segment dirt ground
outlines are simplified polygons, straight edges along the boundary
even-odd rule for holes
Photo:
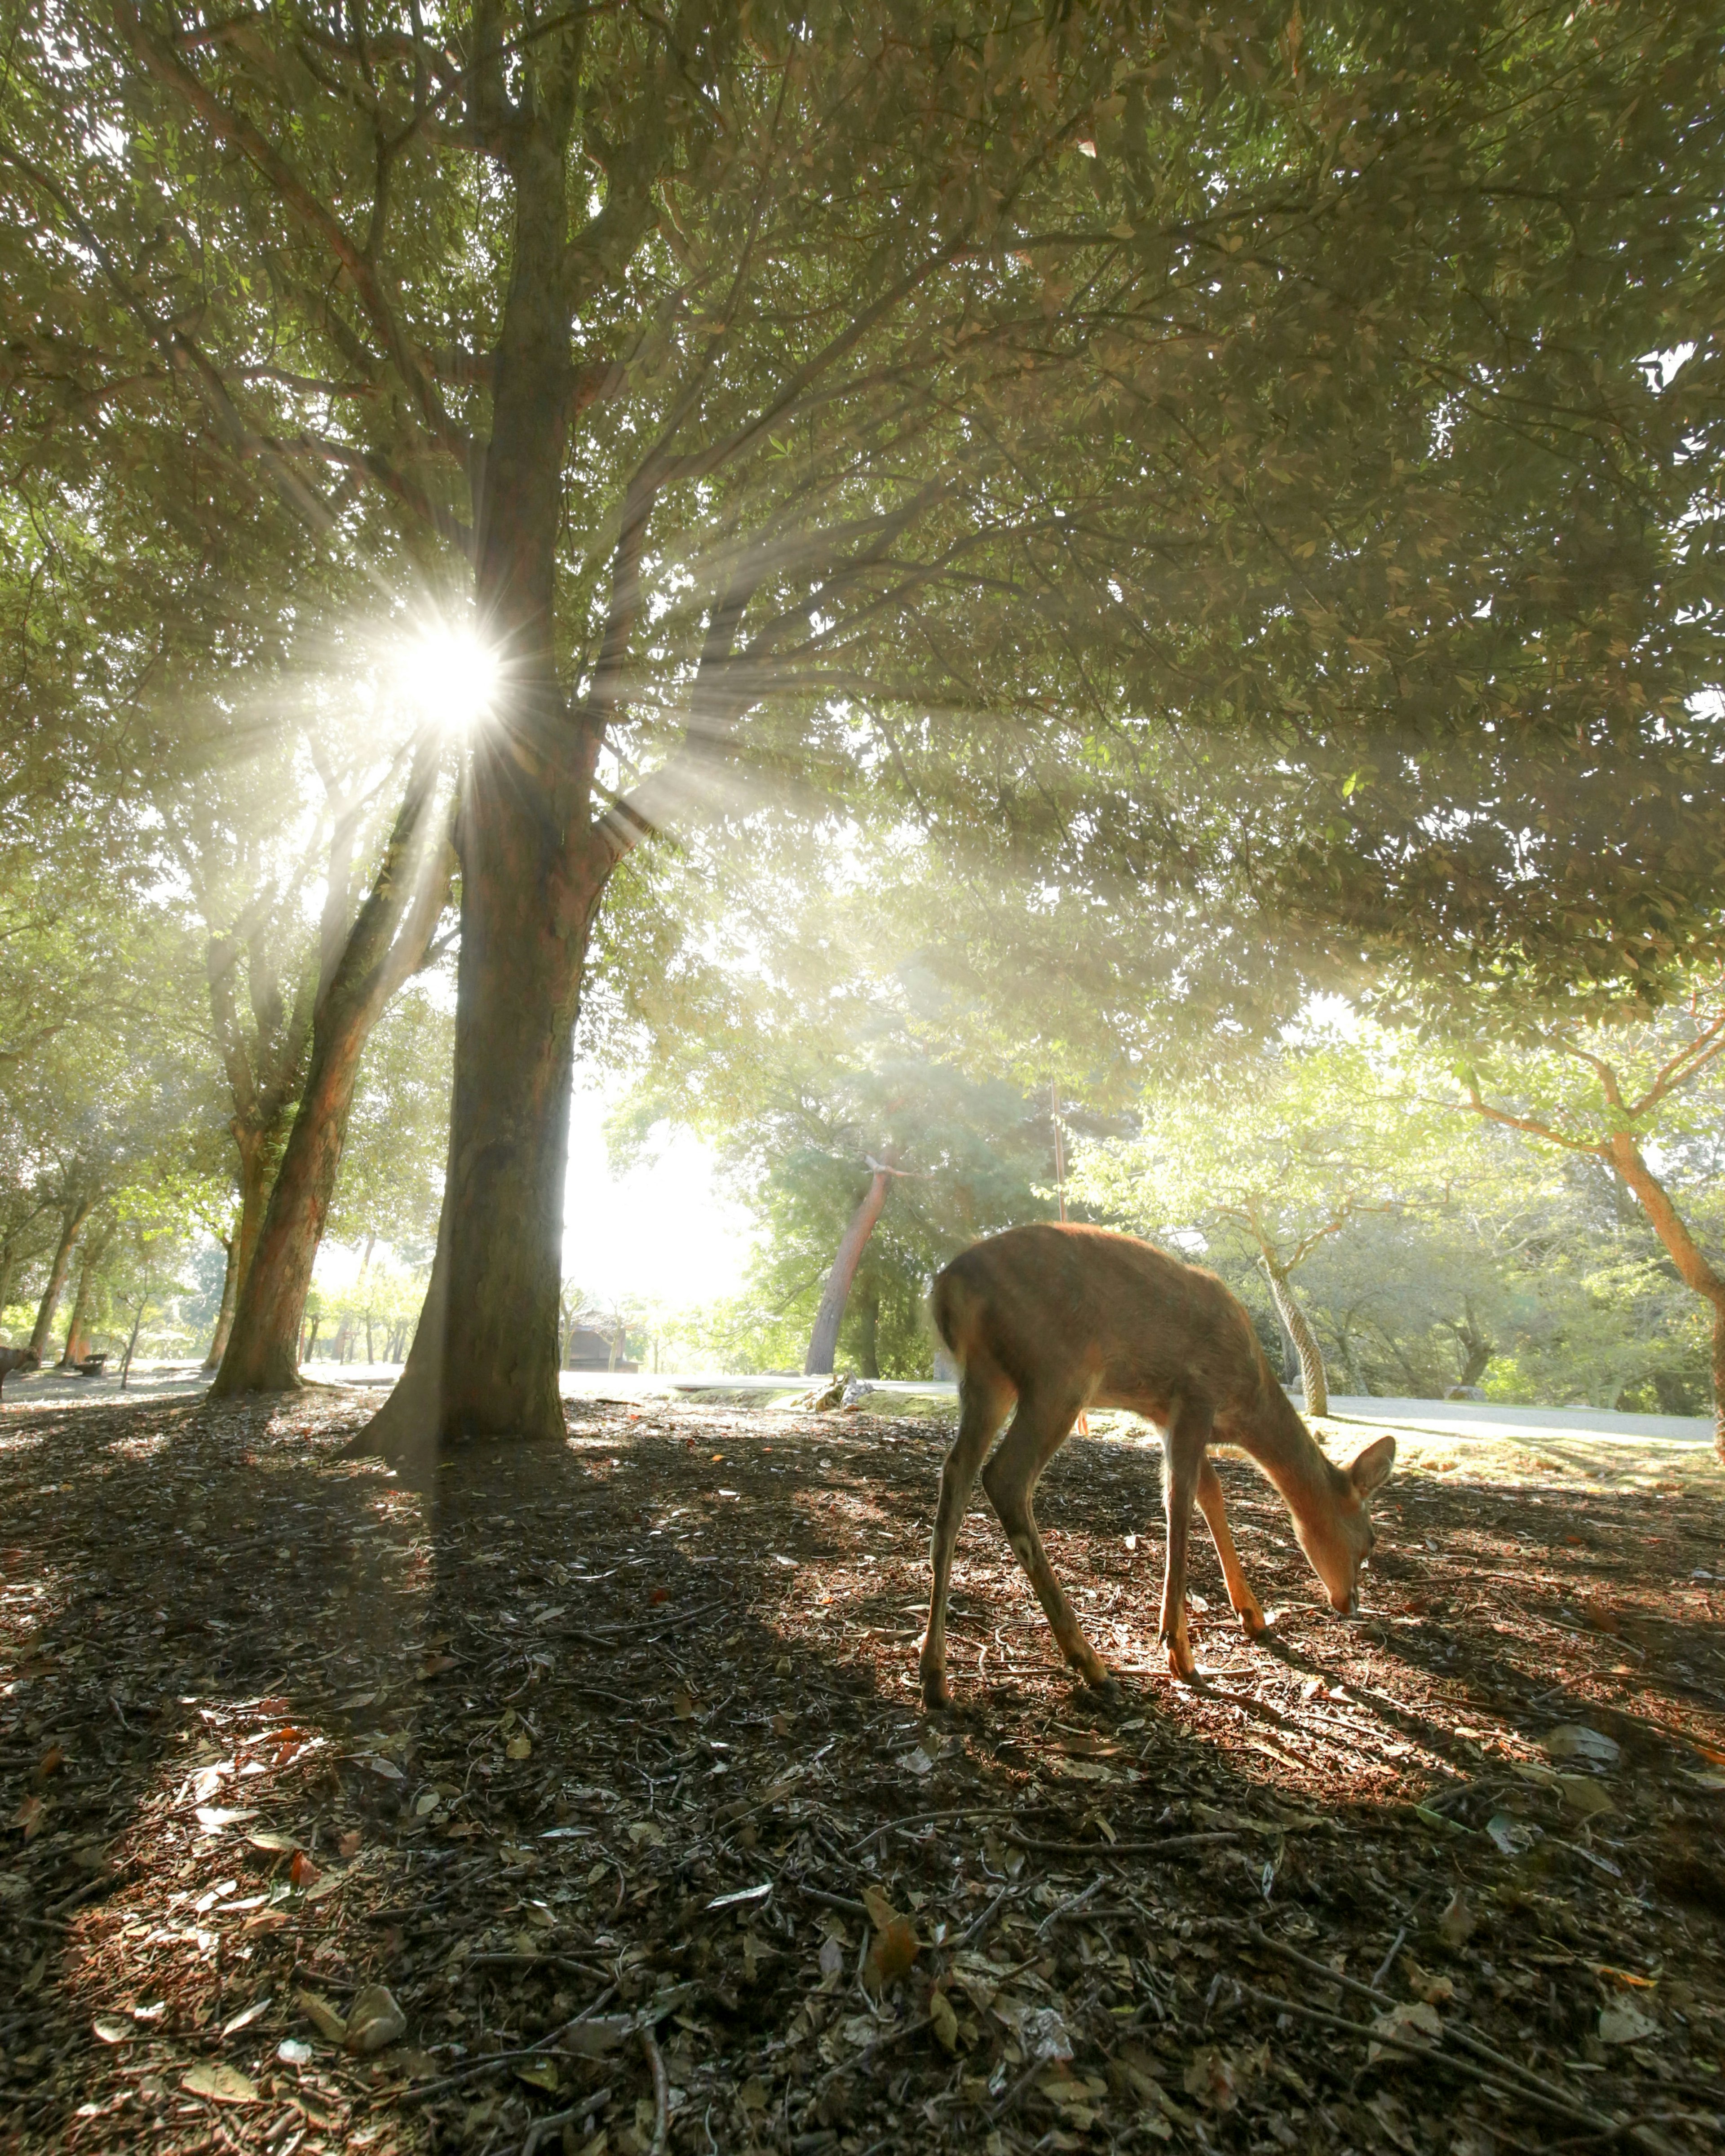
[[[1612,1475],[1572,1458],[1410,1455],[1385,1495],[1363,1622],[1327,1614],[1275,1495],[1243,1462],[1221,1463],[1245,1562],[1276,1622],[1260,1643],[1236,1634],[1207,1543],[1196,1561],[1198,1686],[1173,1686],[1153,1652],[1161,1548],[1153,1452],[1129,1435],[1073,1442],[1046,1476],[1039,1507],[1052,1558],[1121,1686],[1117,1700],[1076,1691],[983,1502],[961,1538],[952,1627],[955,1713],[923,1717],[911,1681],[941,1445],[927,1423],[674,1404],[572,1403],[567,1446],[462,1456],[423,1495],[336,1453],[373,1402],[321,1389],[246,1408],[178,1399],[0,1411],[0,2148],[19,2150],[585,2152],[708,2151],[1391,2150],[1718,2148],[1725,2123],[1725,1589],[1717,1473]]]

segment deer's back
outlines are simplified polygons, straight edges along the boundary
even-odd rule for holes
[[[1224,1424],[1256,1416],[1273,1382],[1248,1313],[1218,1276],[1135,1238],[1089,1226],[1048,1223],[1014,1229],[971,1246],[937,1276],[932,1303],[946,1343],[963,1364],[984,1355],[1021,1394],[1034,1387],[1076,1383],[1097,1404],[1125,1406],[1163,1422],[1176,1398],[1207,1404]]]

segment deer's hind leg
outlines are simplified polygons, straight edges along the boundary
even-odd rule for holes
[[[1266,1618],[1257,1597],[1245,1578],[1226,1518],[1223,1487],[1207,1450],[1202,1460],[1196,1491],[1197,1501],[1205,1517],[1223,1571],[1230,1603],[1246,1634],[1256,1635],[1266,1629]]]
[[[932,1708],[949,1706],[951,1696],[945,1673],[945,1624],[947,1603],[954,1546],[981,1464],[1006,1414],[1014,1390],[999,1370],[975,1358],[967,1366],[960,1383],[961,1413],[957,1435],[944,1461],[931,1549],[932,1583],[930,1615],[919,1650],[919,1675],[925,1706]]]
[[[1044,1467],[1067,1438],[1084,1404],[1083,1395],[1070,1393],[1023,1396],[1007,1435],[982,1473],[984,1487],[1045,1613],[1064,1657],[1091,1686],[1101,1688],[1110,1681],[1108,1671],[1086,1639],[1048,1560],[1034,1516],[1033,1492]]]

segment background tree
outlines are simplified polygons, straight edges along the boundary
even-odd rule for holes
[[[1686,1214],[1682,1176],[1717,1148],[1725,1055],[1725,982],[1712,974],[1696,980],[1681,1004],[1650,1018],[1627,1012],[1614,1024],[1600,1024],[1595,1009],[1584,1007],[1567,1018],[1560,1012],[1502,1043],[1468,1042],[1455,1061],[1462,1104],[1471,1113],[1544,1143],[1599,1161],[1640,1205],[1681,1281],[1710,1308],[1716,1445],[1725,1462],[1725,1262],[1708,1254],[1707,1229]],[[1670,1169],[1656,1169],[1648,1155],[1653,1145],[1675,1141]]]
[[[1158,1087],[1141,1106],[1139,1131],[1131,1138],[1083,1147],[1075,1165],[1074,1191],[1104,1214],[1155,1240],[1184,1244],[1242,1241],[1262,1271],[1278,1315],[1296,1348],[1307,1414],[1328,1414],[1328,1381],[1322,1353],[1292,1280],[1322,1245],[1368,1214],[1393,1213],[1427,1194],[1442,1163],[1435,1159],[1430,1120],[1413,1113],[1409,1099],[1391,1090],[1391,1074],[1358,1043],[1319,1032],[1224,1065],[1208,1081]]]
[[[659,1058],[613,1119],[613,1132],[625,1158],[665,1124],[695,1129],[714,1141],[725,1178],[760,1220],[759,1254],[747,1299],[750,1306],[771,1312],[773,1338],[794,1324],[805,1343],[796,1361],[807,1373],[831,1372],[841,1340],[865,1376],[924,1372],[932,1347],[922,1310],[933,1272],[973,1240],[1017,1222],[1052,1213],[1052,1134],[1046,1101],[1029,1101],[1009,1080],[979,1078],[927,1052],[910,1018],[855,982],[823,1011],[819,1036],[797,1021],[794,1004],[765,999],[732,1027]]]

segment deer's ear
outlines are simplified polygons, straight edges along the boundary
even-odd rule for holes
[[[1393,1467],[1396,1448],[1394,1436],[1387,1435],[1365,1447],[1351,1462],[1347,1471],[1361,1499],[1368,1498],[1388,1480]]]

